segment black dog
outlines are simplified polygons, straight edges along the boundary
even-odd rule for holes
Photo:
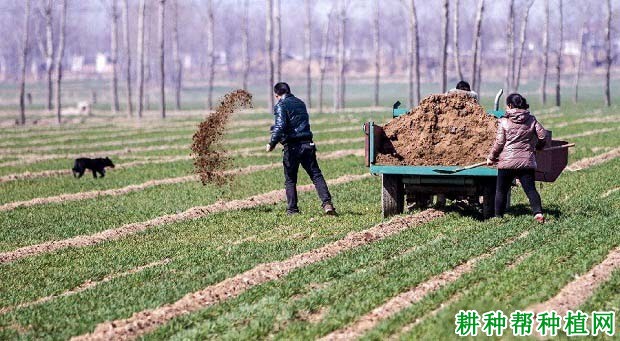
[[[105,167],[109,167],[114,168],[115,166],[111,160],[107,157],[105,158],[97,158],[93,159],[89,158],[81,158],[75,159],[74,166],[72,169],[74,177],[81,178],[86,170],[87,169],[91,169],[94,178],[97,178],[97,173],[99,173],[102,179],[105,175]]]

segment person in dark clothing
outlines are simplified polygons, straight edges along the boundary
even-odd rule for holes
[[[507,108],[505,116],[500,119],[495,142],[487,159],[487,164],[491,165],[497,162],[498,170],[495,204],[495,217],[502,217],[504,213],[507,199],[513,180],[518,179],[528,198],[536,221],[544,223],[545,219],[542,213],[541,198],[535,187],[535,176],[536,162],[535,151],[544,147],[546,140],[547,132],[544,128],[528,110],[530,105],[520,94],[513,93],[506,98]]]
[[[310,129],[309,117],[305,103],[293,95],[288,84],[281,82],[274,86],[275,97],[278,101],[274,107],[275,122],[271,130],[271,138],[266,147],[267,152],[271,152],[279,142],[284,146],[283,155],[283,161],[286,193],[288,206],[287,214],[295,214],[299,213],[297,192],[296,188],[299,166],[301,165],[307,173],[314,184],[322,204],[324,212],[329,215],[335,215],[336,213],[328,187],[320,169],[316,157],[316,147],[313,141],[313,135]]]
[[[469,83],[465,81],[462,80],[457,83],[455,88],[448,91],[448,94],[453,93],[462,93],[468,95],[468,96],[473,98],[477,101],[479,101],[479,95],[474,91],[472,91]]]

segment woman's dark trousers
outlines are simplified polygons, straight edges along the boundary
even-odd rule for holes
[[[524,191],[529,200],[532,210],[534,214],[542,213],[541,198],[535,187],[535,169],[498,169],[497,185],[496,189],[495,206],[495,217],[501,217],[504,215],[506,204],[512,183],[516,177],[519,181]]]

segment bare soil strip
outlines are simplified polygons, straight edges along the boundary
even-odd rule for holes
[[[389,336],[389,340],[399,340],[401,335],[408,333],[414,328],[429,318],[434,317],[442,311],[447,307],[451,305],[462,297],[462,294],[458,293],[449,298],[447,301],[441,303],[440,306],[435,309],[429,313],[425,315],[418,318],[411,323],[402,328],[402,329],[393,335]]]
[[[337,145],[342,144],[353,143],[364,142],[364,137],[360,137],[358,138],[346,138],[327,140],[317,142],[317,149],[320,150],[321,146],[330,145]],[[264,150],[263,146],[259,147],[253,147],[241,148],[231,151],[231,154],[237,156],[255,156],[257,152],[260,152]]]
[[[620,267],[620,247],[615,247],[604,260],[585,274],[580,276],[562,288],[556,296],[547,301],[527,308],[526,310],[538,313],[545,311],[555,310],[559,315],[563,315],[569,310],[577,308],[587,300],[600,285],[609,280],[613,271]]]
[[[351,325],[335,331],[320,339],[322,340],[350,340],[359,338],[365,333],[376,326],[380,322],[394,315],[412,305],[422,300],[424,297],[446,285],[454,282],[467,273],[471,272],[476,264],[481,260],[490,257],[499,249],[527,236],[530,233],[526,232],[518,236],[507,240],[500,246],[495,247],[486,253],[471,259],[466,262],[433,277],[426,281],[419,284],[410,290],[402,293],[392,298],[382,305],[376,308],[369,313],[361,317]]]
[[[578,133],[557,137],[556,139],[564,140],[573,138],[577,138],[590,136],[600,134],[611,132],[615,131],[620,130],[620,127],[614,127],[612,128],[604,128],[586,131]]]
[[[567,167],[567,170],[572,171],[577,171],[585,169],[614,159],[620,157],[620,147],[611,150],[607,152],[593,157],[587,158],[582,159],[573,163]]]
[[[26,145],[21,141],[15,141],[13,140],[0,143],[0,147],[4,148],[9,147],[16,147],[22,149],[41,147],[48,144],[72,143],[78,145],[82,144],[86,146],[90,146],[99,142],[99,140],[106,140],[108,141],[120,138],[131,137],[137,134],[158,133],[173,134],[177,135],[185,131],[188,135],[191,134],[189,126],[186,131],[182,128],[175,128],[173,127],[169,129],[152,129],[154,128],[117,132],[113,132],[103,135],[83,136],[79,135],[75,136],[71,135],[71,131],[67,132],[64,136],[44,138],[33,138],[28,140]]]
[[[36,300],[20,304],[19,305],[0,308],[0,315],[19,309],[41,304],[62,297],[70,296],[82,292],[118,278],[123,277],[140,272],[146,269],[167,264],[171,262],[171,259],[163,259],[163,260],[143,265],[121,273],[112,274],[105,277],[99,281],[93,281],[89,280],[72,289],[71,289],[60,294],[43,297]]]
[[[142,152],[176,150],[185,150],[189,151],[189,144],[182,144],[178,145],[171,145],[139,147],[129,147],[121,149],[95,152],[90,152],[78,154],[30,154],[21,156],[21,160],[1,162],[0,167],[18,166],[36,163],[49,160],[62,159],[72,160],[76,158],[83,157],[121,156]],[[230,151],[229,155],[240,156],[253,156],[264,151],[264,146],[251,147],[241,148]],[[317,142],[318,149],[323,145],[334,145],[348,143],[364,142],[364,137],[352,138],[326,140]]]
[[[612,117],[592,117],[581,119],[580,119],[573,121],[562,122],[557,124],[552,124],[551,127],[554,128],[560,128],[577,124],[588,123],[613,123],[620,122],[620,117],[616,117],[610,116]]]
[[[73,340],[121,340],[134,339],[151,331],[176,317],[196,311],[218,303],[230,298],[238,296],[247,290],[263,283],[279,279],[296,269],[310,265],[335,256],[343,252],[387,237],[428,222],[442,216],[442,212],[430,209],[414,215],[398,217],[363,231],[350,233],[344,238],[321,247],[292,257],[286,260],[260,264],[252,269],[196,292],[188,294],[176,302],[164,305],[155,309],[139,312],[126,319],[102,323],[96,327],[93,333],[83,335],[73,338]]]
[[[0,149],[0,155],[9,155],[23,153],[54,151],[61,149],[73,149],[86,148],[91,149],[103,147],[125,146],[129,149],[132,144],[153,143],[164,143],[179,140],[185,138],[189,141],[190,139],[190,133],[185,136],[179,135],[155,137],[127,140],[117,140],[94,143],[86,143],[82,145],[77,145],[75,144],[67,146],[63,145],[58,145],[38,146],[28,147],[10,148]]]
[[[516,259],[508,265],[508,269],[512,270],[522,263],[524,261],[530,257],[531,257],[532,253],[533,252],[527,252],[521,255]]]
[[[34,146],[29,146],[10,148],[0,148],[0,156],[10,156],[14,154],[43,152],[52,151],[56,151],[60,149],[72,149],[85,148],[92,149],[100,147],[106,147],[123,146],[131,149],[131,145],[149,143],[162,143],[180,140],[187,137],[188,144],[191,138],[191,132],[188,132],[184,135],[176,135],[123,140],[115,140],[91,143],[85,142],[80,144],[63,145],[56,141],[54,145]],[[258,137],[246,138],[227,139],[223,141],[226,144],[241,144],[255,142],[266,141],[269,139],[263,135]],[[347,132],[360,130],[362,128],[355,126],[346,126],[342,127],[332,128],[314,131],[316,133]],[[104,154],[106,151],[102,151]]]
[[[22,207],[28,207],[38,205],[90,199],[106,196],[117,196],[139,191],[157,186],[184,183],[191,181],[199,181],[198,175],[189,175],[187,176],[151,180],[140,184],[130,185],[121,188],[64,194],[55,196],[35,198],[29,200],[12,202],[0,205],[0,212],[7,211]],[[227,175],[238,175],[247,174],[259,171],[276,168],[282,165],[278,163],[272,163],[261,165],[253,165],[245,167],[228,170],[223,173]],[[359,156],[363,155],[363,150],[358,150],[343,150],[318,156],[324,160],[328,160],[342,158],[350,155]]]
[[[164,156],[160,157],[154,156],[147,156],[131,155],[132,158],[145,158],[141,161],[134,161],[116,165],[116,169],[120,169],[143,165],[152,164],[168,163],[193,159],[189,156]],[[72,175],[70,168],[64,170],[50,170],[35,172],[30,172],[16,173],[0,176],[0,183],[13,181],[55,176],[64,175]],[[231,151],[231,156],[255,156],[264,150],[264,147],[249,147]],[[348,138],[350,139],[327,140],[320,143],[320,145],[328,145],[363,142],[364,138]],[[175,146],[156,146],[152,147],[147,147],[148,150],[166,150],[175,148]],[[19,165],[27,163],[28,159],[21,161],[10,161],[0,165]],[[126,150],[128,155],[132,152],[138,152],[134,149],[130,150]],[[34,158],[32,163],[35,163],[42,160],[38,158]],[[183,144],[180,149],[189,148]],[[356,155],[364,156],[359,151]],[[52,159],[57,159],[56,155],[53,155]],[[346,153],[348,151],[341,151]],[[47,156],[41,156],[44,158]]]
[[[605,198],[620,190],[620,187],[616,187],[607,191],[601,195],[601,198]]]
[[[29,172],[9,174],[4,176],[0,176],[0,183],[1,183],[19,180],[24,180],[47,177],[66,175],[72,175],[72,171],[69,169],[64,169],[60,170],[50,170],[35,172]],[[171,156],[167,157],[151,157],[143,160],[127,162],[122,164],[116,164],[115,170],[150,164],[170,163],[179,161],[190,160],[190,156]]]
[[[180,213],[165,215],[142,222],[126,224],[120,227],[106,230],[90,235],[83,235],[56,241],[51,241],[19,248],[8,252],[0,253],[0,264],[8,263],[13,261],[31,256],[47,253],[70,247],[82,247],[94,245],[110,240],[114,240],[158,226],[171,223],[202,218],[214,213],[251,208],[262,205],[275,204],[285,199],[285,190],[274,190],[269,192],[252,196],[244,199],[217,202],[211,205],[194,207]],[[330,185],[337,185],[359,180],[370,177],[370,173],[360,175],[347,175],[326,181]],[[314,189],[314,185],[298,186],[298,192],[307,192]]]

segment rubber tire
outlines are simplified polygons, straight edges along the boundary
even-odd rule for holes
[[[491,218],[495,216],[495,211],[494,207],[496,190],[496,186],[495,182],[489,182],[484,186],[483,191],[483,196],[482,211],[483,219],[487,219]]]
[[[404,187],[400,175],[382,174],[382,194],[381,198],[382,202],[382,214],[384,218],[403,213],[404,209]]]

